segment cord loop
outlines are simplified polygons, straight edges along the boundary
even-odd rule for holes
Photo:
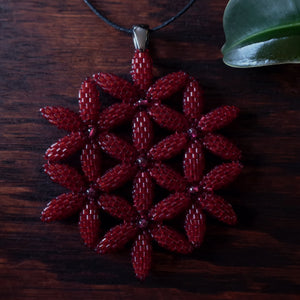
[[[103,15],[103,13],[96,9],[88,0],[84,0],[84,1],[91,10],[92,12],[106,23],[117,30],[130,34],[133,34],[133,29],[131,28],[126,28],[119,25],[113,22]],[[154,32],[159,30],[167,26],[178,18],[182,15],[193,5],[196,0],[190,0],[188,4],[180,11],[174,16],[157,26],[152,29],[149,29],[150,32]]]

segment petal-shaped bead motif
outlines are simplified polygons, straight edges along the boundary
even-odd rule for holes
[[[191,245],[188,241],[183,235],[167,226],[163,225],[155,225],[150,231],[152,238],[162,247],[168,250],[184,254],[190,253],[193,249]]]
[[[110,133],[104,133],[99,136],[99,144],[103,151],[107,153],[112,157],[121,161],[129,163],[130,162],[134,160],[136,156],[136,152],[134,148],[127,142],[114,134]]]
[[[134,208],[130,205],[128,201],[127,201],[121,197],[120,197],[113,195],[104,194],[99,198],[98,203],[100,207],[101,207],[111,215],[120,219],[124,221],[133,221],[137,218],[137,214]]]
[[[187,143],[187,135],[184,133],[176,133],[172,135],[171,135],[164,139],[160,142],[150,149],[148,156],[149,156],[155,160],[164,160],[169,159],[175,156],[180,153],[180,151],[184,149],[184,148]]]
[[[136,166],[124,163],[116,166],[109,170],[101,177],[97,179],[97,183],[98,183],[100,189],[105,192],[108,192],[121,186],[133,177],[136,171]]]
[[[86,199],[81,194],[69,193],[64,193],[66,194],[62,194],[49,202],[46,207],[43,211],[41,215],[41,220],[45,222],[49,222],[53,221],[62,220],[71,216],[79,211],[82,207]]]
[[[150,86],[152,82],[153,77],[152,72],[152,59],[149,53],[149,52],[148,48],[144,51],[136,50],[134,56],[132,60],[132,69],[131,73],[134,84],[136,86],[142,91],[147,91]]]
[[[204,146],[210,151],[214,154],[219,156],[224,159],[231,160],[237,160],[241,158],[241,151],[230,141],[226,138],[221,135],[218,135],[209,133],[204,136],[203,141]]]
[[[147,98],[151,99],[153,101],[161,100],[166,99],[170,97],[177,92],[183,88],[187,81],[189,76],[185,72],[179,71],[180,72],[175,72],[167,75],[157,80],[149,89],[147,93]]]
[[[191,183],[197,183],[201,180],[203,171],[205,166],[205,162],[202,143],[201,142],[196,140],[190,144],[185,152],[183,166],[184,166],[184,170],[185,178]]]
[[[133,198],[134,206],[141,215],[145,214],[151,206],[154,194],[154,185],[152,181],[152,179],[150,175],[147,171],[141,171],[139,172],[138,172],[134,180],[133,189]]]
[[[240,173],[242,169],[242,165],[238,162],[233,162],[229,163],[224,163],[216,167],[212,170],[205,176],[204,177],[201,184],[202,184],[203,189],[207,191],[214,191],[226,186],[235,180],[236,178]]]
[[[177,172],[166,165],[161,163],[156,163],[149,171],[151,176],[154,178],[158,185],[169,190],[170,191],[176,191],[180,192],[185,190],[186,186],[186,182],[184,178]]]
[[[103,110],[100,114],[98,124],[101,130],[108,130],[113,128],[121,124],[125,121],[131,119],[135,112],[135,110],[132,105],[125,103],[115,103],[108,107]]]
[[[168,129],[172,131],[177,131],[179,132],[187,130],[188,126],[188,123],[184,115],[164,105],[160,104],[156,104],[151,106],[148,111],[149,115],[162,127]]]
[[[231,123],[237,116],[239,112],[238,108],[234,106],[224,106],[218,108],[203,116],[200,120],[198,124],[198,126],[202,131],[207,132],[211,132],[219,129]]]
[[[46,151],[45,155],[45,159],[52,162],[56,162],[65,158],[66,158],[75,153],[84,146],[84,139],[81,133],[79,132],[73,132],[60,139],[55,143],[49,147]]]
[[[148,274],[151,266],[152,254],[152,246],[151,246],[149,234],[147,232],[143,232],[143,233],[138,235],[133,246],[132,251],[132,262],[134,270],[136,277],[140,279],[140,280],[144,280]]]
[[[41,108],[40,111],[43,117],[48,120],[51,124],[55,125],[57,128],[72,132],[73,131],[78,131],[82,126],[82,122],[78,113],[76,113],[66,108],[59,106],[55,107],[47,106],[48,107]]]
[[[157,204],[149,211],[149,218],[155,221],[161,221],[171,219],[176,216],[180,213],[185,209],[187,208],[190,202],[190,198],[184,193],[177,193],[173,194],[161,201]]]
[[[79,108],[81,119],[85,122],[87,122],[96,123],[99,117],[100,107],[100,103],[99,99],[100,95],[96,84],[92,79],[88,78],[82,83],[80,90],[79,91]]]
[[[80,192],[84,190],[86,188],[85,181],[82,175],[81,175],[73,168],[69,166],[61,164],[45,164],[44,166],[44,170],[49,176],[51,180],[59,184],[64,187],[65,187],[74,192]]]
[[[97,83],[102,89],[104,91],[113,97],[123,101],[125,103],[134,103],[134,102],[138,96],[137,90],[136,89],[131,83],[126,80],[115,75],[110,73],[99,73],[94,75],[94,79]]]
[[[148,115],[145,111],[140,111],[134,116],[133,123],[133,133],[132,131],[133,143],[134,145],[137,150],[138,151],[142,153],[148,151],[151,146],[153,138],[153,132],[152,123]]]
[[[97,205],[94,201],[90,201],[92,202],[87,203],[83,209],[80,214],[80,218],[79,223],[80,233],[85,245],[90,248],[94,248],[99,240],[100,226],[99,210]]]
[[[198,247],[202,244],[204,237],[206,229],[206,223],[205,219],[206,219],[201,207],[198,203],[194,203],[188,211],[187,215],[186,213],[185,223],[184,227],[189,240],[193,245],[193,246]]]
[[[208,193],[198,198],[199,203],[202,208],[210,214],[219,220],[230,225],[233,225],[237,223],[237,217],[231,205],[227,202],[225,202],[223,198],[219,196],[214,194]]]
[[[109,231],[105,234],[103,238],[97,246],[96,251],[101,254],[104,254],[113,252],[124,247],[126,243],[130,241],[137,233],[137,228],[135,224],[131,223],[123,223],[125,224],[118,225],[114,227]]]
[[[88,179],[91,182],[95,182],[98,177],[100,176],[101,166],[101,156],[99,147],[98,143],[90,142],[91,143],[86,143],[86,144],[82,151],[81,158],[81,167],[85,175]]]
[[[190,79],[184,90],[183,99],[183,111],[186,117],[191,119],[193,120],[197,120],[200,118],[203,108],[204,104],[203,97],[203,92],[198,83],[196,80],[190,77]]]

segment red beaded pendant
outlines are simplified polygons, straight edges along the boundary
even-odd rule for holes
[[[232,142],[215,131],[227,125],[237,117],[238,109],[233,106],[223,106],[203,115],[203,100],[202,91],[195,79],[182,71],[167,75],[153,82],[152,61],[148,50],[139,42],[132,61],[132,83],[111,73],[97,73],[83,82],[79,92],[79,114],[62,107],[46,107],[41,110],[42,115],[51,123],[70,133],[59,140],[46,151],[45,158],[47,162],[43,168],[52,180],[70,190],[52,200],[43,211],[41,219],[46,222],[61,220],[78,213],[80,233],[85,244],[101,255],[122,249],[128,242],[132,241],[132,262],[135,274],[140,279],[145,279],[151,269],[152,241],[166,249],[175,252],[186,254],[202,244],[206,227],[206,213],[231,226],[238,221],[231,205],[213,192],[232,182],[241,171],[242,166],[238,161],[241,157],[241,152]],[[101,210],[120,220],[120,224],[102,234],[100,230]],[[205,149],[227,161],[206,173],[205,167],[206,153]],[[186,217],[180,232],[163,223],[181,215]],[[68,165],[65,159],[81,150],[80,171]],[[132,129],[131,139],[116,134],[120,125],[131,121]],[[129,182],[132,190],[132,200],[117,196],[118,189]],[[106,108],[102,108],[100,96],[106,93],[119,101]],[[171,107],[173,94],[182,94],[182,113]],[[157,184],[170,194],[158,202],[154,194]],[[168,130],[169,135],[161,137],[158,143],[153,123]],[[118,161],[112,168],[104,168],[103,153]],[[178,171],[170,161],[178,161],[183,153],[182,170]]]

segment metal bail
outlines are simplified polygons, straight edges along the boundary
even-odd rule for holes
[[[149,27],[146,25],[135,25],[137,26],[133,26],[132,33],[133,31],[133,40],[135,48],[136,49],[142,51],[143,51],[147,48],[149,40]]]

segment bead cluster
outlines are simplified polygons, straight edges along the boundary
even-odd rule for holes
[[[64,219],[79,212],[80,234],[85,244],[100,254],[109,253],[120,249],[132,240],[132,262],[136,276],[141,279],[145,278],[150,270],[152,250],[152,240],[168,250],[185,254],[200,246],[203,240],[206,226],[204,213],[208,213],[221,221],[231,225],[236,223],[237,219],[231,205],[214,192],[232,182],[243,168],[238,161],[242,155],[239,149],[230,141],[215,131],[230,123],[237,117],[238,109],[233,106],[224,106],[204,115],[202,91],[195,79],[183,72],[172,73],[161,78],[152,85],[152,61],[148,50],[143,51],[136,50],[132,63],[132,83],[115,75],[107,73],[98,73],[87,79],[82,83],[79,93],[79,114],[62,107],[46,107],[41,110],[42,115],[51,123],[70,133],[48,148],[45,155],[46,162],[44,169],[53,181],[70,190],[54,199],[49,203],[42,213],[41,219],[46,222]],[[100,234],[101,209],[120,220],[120,224],[112,228],[106,233]],[[205,173],[205,149],[227,161]],[[171,219],[185,213],[184,235],[163,222]],[[118,127],[127,122],[132,122],[132,141],[128,141],[114,133]],[[99,89],[120,101],[106,108],[101,108]],[[171,99],[174,94],[182,91],[183,99],[183,113],[171,108]],[[126,199],[117,195],[116,190],[128,182],[132,182],[132,199]],[[63,160],[80,151],[81,172],[70,166]],[[172,132],[155,144],[153,123]],[[183,153],[183,171],[179,172],[167,161]],[[155,200],[154,193],[156,184],[168,191],[169,195],[160,201]],[[105,170],[103,166],[103,157],[104,153],[117,161],[114,167]]]

